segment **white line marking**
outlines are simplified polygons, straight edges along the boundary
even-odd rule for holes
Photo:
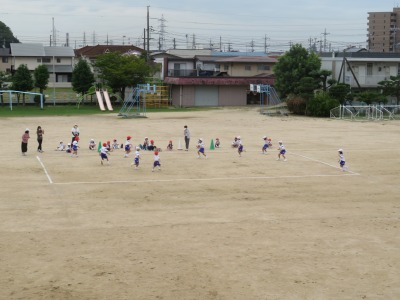
[[[50,184],[53,184],[53,182],[46,169],[39,156],[37,156],[37,158],[43,169],[48,179]]]
[[[59,185],[83,184],[107,184],[130,183],[143,183],[164,182],[168,182],[191,181],[204,181],[227,180],[234,180],[255,179],[253,180],[260,179],[277,179],[298,178],[321,177],[329,177],[352,176],[356,176],[361,175],[356,173],[348,174],[323,175],[304,175],[282,176],[272,176],[250,177],[232,177],[210,178],[186,178],[168,179],[150,180],[152,179],[146,180],[140,180],[134,181],[136,180],[128,181],[127,180],[121,181],[108,181],[102,182],[104,181],[94,182],[67,182],[53,183]]]
[[[336,169],[341,169],[338,167],[325,162],[315,159],[305,156],[291,152],[290,153],[290,154],[301,157],[305,158],[309,160],[321,163]],[[347,172],[352,174],[355,175],[360,175],[359,173],[353,172],[348,170]]]

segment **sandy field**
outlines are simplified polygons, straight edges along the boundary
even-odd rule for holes
[[[199,112],[184,112],[148,113],[147,119],[121,119],[114,114],[89,116],[1,118],[0,147],[1,172],[0,229],[0,299],[260,299],[400,299],[400,121],[357,122],[297,117],[270,117],[259,114],[256,108],[229,108]],[[97,152],[87,148],[90,137],[100,142],[117,138],[121,144],[127,135],[132,135],[134,144],[140,144],[146,135],[164,149],[171,138],[176,146],[183,143],[183,125],[188,125],[192,136],[189,151],[160,152],[162,170],[152,172],[153,152],[143,151],[139,170],[130,166],[134,157],[124,158],[121,148],[111,153],[109,166],[102,166]],[[69,142],[73,124],[78,124],[81,132],[79,158],[71,158],[67,153],[54,151],[59,141]],[[31,129],[28,156],[20,154],[20,139],[26,126]],[[200,136],[206,140],[208,159],[197,159],[195,144]],[[240,157],[229,145],[235,135],[241,135],[246,152]],[[36,152],[36,128],[40,124],[44,130],[44,153]],[[338,168],[337,149],[344,148],[349,171],[344,173]],[[287,150],[287,162],[276,161],[278,140],[283,140]],[[264,135],[271,137],[274,145],[267,155],[260,154]],[[210,141],[220,137],[222,148],[210,150]]]

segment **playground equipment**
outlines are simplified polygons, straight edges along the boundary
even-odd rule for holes
[[[108,92],[105,90],[99,89],[101,90],[96,90],[96,98],[99,104],[100,110],[104,111],[106,110],[104,104],[105,101],[107,108],[107,109],[111,111],[113,110]]]
[[[330,113],[330,117],[334,119],[355,120],[389,120],[400,119],[400,105],[367,105],[361,106],[343,105],[339,105],[341,106],[331,109]]]
[[[273,108],[274,108],[276,112],[276,109],[281,107],[282,106],[282,102],[273,86],[264,84],[250,84],[250,91],[254,93],[259,93],[260,95],[260,113],[263,114],[271,114]]]
[[[43,102],[44,104],[43,94],[31,92],[27,92],[11,90],[0,90],[0,93],[5,94],[3,93],[8,93],[9,97],[9,101],[10,109],[12,112],[13,99],[13,95],[20,94],[37,95],[41,96],[40,97],[40,108],[43,109]]]
[[[156,91],[156,85],[144,84],[139,84],[129,92],[128,97],[124,101],[123,105],[118,115],[124,117],[146,117],[146,95],[150,94],[154,94]]]

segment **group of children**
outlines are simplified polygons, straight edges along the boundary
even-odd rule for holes
[[[146,136],[143,144],[139,144],[135,149],[136,149],[134,160],[131,166],[135,165],[135,169],[138,169],[140,162],[140,150],[154,151],[153,164],[152,172],[157,168],[161,171],[161,166],[159,152],[162,150],[154,145],[154,140],[149,140]],[[101,159],[101,165],[105,160],[109,164],[108,154],[115,149],[124,148],[125,153],[123,157],[128,158],[132,148],[131,136],[127,136],[125,143],[120,146],[115,138],[112,145],[110,141],[104,142],[99,150],[99,154]],[[79,136],[76,136],[71,145],[69,142],[66,147],[61,140],[56,150],[71,153],[71,157],[78,157],[79,141]],[[231,144],[232,148],[236,148],[240,158],[244,149],[244,147],[240,136],[236,136]],[[198,158],[205,157],[207,160],[207,156],[205,152],[205,146],[203,138],[200,138],[196,145]],[[282,141],[278,141],[278,161],[283,157],[283,161],[287,161],[285,154],[286,154],[286,149]],[[273,146],[271,138],[264,136],[263,138],[262,154],[267,154],[267,150]],[[343,151],[343,149],[339,149],[338,152],[339,160],[339,164],[342,171],[347,171],[347,168]],[[96,150],[96,144],[93,138],[89,142],[89,150]],[[173,144],[171,139],[167,145],[166,150],[171,151],[173,150]],[[215,148],[220,148],[221,144],[219,138],[215,138]]]

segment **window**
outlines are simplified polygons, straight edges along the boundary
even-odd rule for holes
[[[8,63],[8,57],[2,57],[2,63]]]
[[[37,62],[40,63],[41,63],[41,58],[37,58]]]
[[[245,65],[245,70],[247,71],[251,71],[251,65]]]
[[[373,65],[372,63],[367,63],[367,71],[366,69],[367,73],[367,76],[371,76],[372,75],[372,71]]]
[[[224,71],[228,71],[229,69],[229,65],[225,64],[227,65],[224,65]]]
[[[270,70],[270,66],[266,65],[258,65],[258,71],[263,71]]]
[[[57,63],[61,63],[61,58],[57,58]]]
[[[45,63],[50,63],[51,61],[51,59],[47,57],[46,57],[42,59],[42,62]]]

